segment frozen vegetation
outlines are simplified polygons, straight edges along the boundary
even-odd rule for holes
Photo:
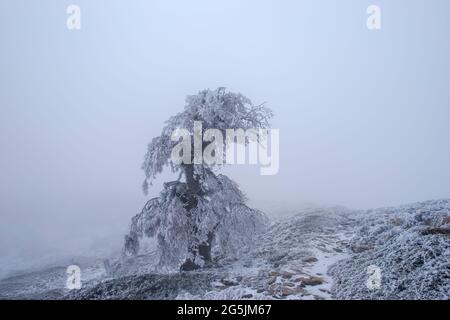
[[[450,299],[450,199],[417,203],[399,207],[370,210],[358,215],[358,221],[355,226],[355,234],[350,243],[350,257],[339,262],[330,268],[330,273],[335,280],[333,291],[337,299]],[[381,270],[381,288],[377,290],[369,290],[366,285],[367,269],[370,265],[378,266]]]
[[[159,264],[158,252],[151,246],[138,255],[130,257],[112,257],[107,271],[103,261],[87,261],[81,265],[83,273],[83,289],[70,291],[65,289],[66,275],[64,267],[57,267],[0,280],[0,298],[61,299],[448,299],[450,295],[450,200],[438,200],[397,207],[360,211],[353,211],[342,208],[310,208],[290,217],[274,222],[252,242],[242,248],[236,256],[215,255],[211,264],[201,269],[189,272],[164,270]],[[368,265],[379,266],[382,276],[380,289],[369,290],[366,285],[368,277],[367,270]]]

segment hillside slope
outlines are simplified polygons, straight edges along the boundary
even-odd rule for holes
[[[343,260],[331,267],[330,272],[335,280],[332,292],[339,299],[450,299],[450,200],[438,200],[418,203],[398,207],[370,210],[359,215],[355,234],[350,243],[351,254],[349,258]],[[371,265],[379,267],[381,272],[381,288],[377,290],[369,290],[366,285],[368,275],[366,268]]]
[[[13,299],[17,298],[40,299],[450,299],[450,200],[437,200],[390,208],[384,208],[365,211],[352,211],[342,208],[318,208],[304,209],[298,214],[272,223],[271,227],[237,260],[217,259],[215,266],[201,271],[180,273],[160,273],[155,270],[156,258],[152,253],[128,260],[111,259],[111,269],[107,275],[102,261],[82,266],[83,289],[76,291],[68,291],[65,287],[66,276],[64,267],[54,268],[6,279],[0,280],[0,298]],[[370,290],[367,286],[369,265],[379,268],[381,277],[380,287]]]

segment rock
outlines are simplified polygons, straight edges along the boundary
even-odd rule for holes
[[[273,277],[269,279],[268,284],[269,285],[270,285],[276,282],[277,277]]]
[[[299,287],[301,286],[295,287],[291,287],[283,286],[281,289],[281,295],[285,297],[291,295],[299,294],[304,292],[303,288]]]
[[[371,247],[366,245],[357,245],[355,244],[351,246],[351,250],[355,253],[360,253],[368,250],[372,248]]]
[[[295,290],[291,288],[287,287],[283,287],[282,290],[282,296],[288,296],[294,294],[295,294]]]
[[[246,294],[241,297],[243,299],[249,299],[253,297],[253,294]]]
[[[318,260],[316,257],[312,256],[309,257],[304,259],[303,262],[310,263],[317,262]]]
[[[323,279],[319,277],[312,276],[310,277],[302,277],[297,279],[297,281],[301,281],[301,284],[305,286],[314,286],[319,285],[323,283]]]
[[[422,235],[441,235],[450,236],[450,228],[430,228],[422,231]]]
[[[279,288],[279,285],[277,284],[274,284],[270,285],[268,289],[268,293],[273,296],[276,296],[277,292]]]
[[[231,286],[235,286],[239,284],[238,282],[228,279],[222,279],[221,281],[224,285],[225,286],[229,287]]]
[[[390,221],[391,224],[395,226],[398,226],[402,225],[403,221],[399,218],[392,218]]]
[[[285,282],[284,285],[288,287],[295,287],[295,284],[290,282]]]

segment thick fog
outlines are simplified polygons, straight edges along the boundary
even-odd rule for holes
[[[226,87],[249,97],[255,104],[265,102],[274,112],[273,127],[280,130],[280,170],[276,176],[260,176],[258,166],[232,166],[224,171],[238,182],[256,207],[264,209],[273,216],[283,212],[294,212],[304,204],[341,205],[356,209],[395,205],[450,196],[450,4],[447,0],[425,1],[273,1],[218,0],[214,1],[86,1],[8,1],[0,3],[0,276],[10,271],[80,255],[107,254],[113,249],[119,249],[132,216],[139,212],[147,199],[158,195],[163,182],[174,178],[168,173],[162,174],[146,196],[140,190],[144,175],[140,168],[149,141],[160,133],[166,119],[183,109],[185,96],[206,88]],[[72,3],[81,7],[81,30],[68,30],[66,7]],[[366,9],[372,3],[381,7],[381,30],[368,30]]]

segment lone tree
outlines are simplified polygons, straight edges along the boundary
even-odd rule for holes
[[[149,145],[142,168],[146,176],[143,187],[145,193],[155,176],[167,166],[174,172],[180,172],[179,180],[166,183],[159,197],[149,200],[140,213],[133,217],[129,233],[125,238],[125,252],[130,255],[136,255],[139,250],[139,241],[143,236],[156,237],[158,246],[159,266],[179,268],[183,271],[193,270],[209,265],[212,261],[212,252],[219,257],[236,257],[243,248],[253,241],[255,235],[264,230],[268,220],[263,213],[246,206],[247,199],[239,189],[236,183],[224,175],[214,173],[221,164],[193,163],[175,163],[171,157],[173,149],[179,142],[172,139],[172,135],[177,129],[184,128],[195,135],[194,121],[202,121],[201,134],[210,128],[218,129],[225,135],[226,129],[269,129],[268,121],[272,116],[271,111],[263,105],[254,106],[247,97],[219,88],[215,90],[204,90],[195,95],[187,97],[184,111],[170,118],[159,137],[155,137]],[[205,150],[207,143],[201,141],[201,149]],[[195,144],[191,142],[192,157],[194,155]],[[239,143],[247,144],[249,140],[245,140]]]

